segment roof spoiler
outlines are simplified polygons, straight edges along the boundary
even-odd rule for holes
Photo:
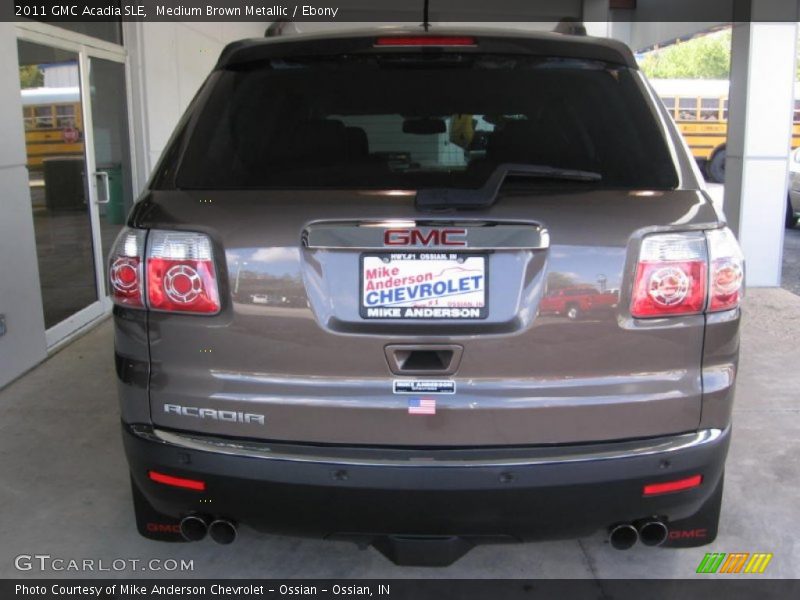
[[[382,34],[381,30],[356,32],[346,36],[325,34],[313,35],[292,35],[288,29],[279,37],[241,40],[229,43],[221,53],[215,69],[227,69],[253,62],[276,58],[285,59],[316,56],[349,55],[356,53],[374,53],[376,37]],[[517,36],[511,34],[497,35],[490,31],[483,33],[476,29],[474,35],[480,41],[480,52],[494,54],[516,54],[547,57],[554,56],[570,59],[601,61],[636,69],[637,64],[631,50],[621,42],[608,38],[590,38],[583,36],[536,32],[524,32]],[[420,36],[425,35],[417,28],[410,28],[400,31],[392,31],[392,35]],[[442,35],[450,35],[449,30],[444,30]],[[465,35],[462,28],[456,35]],[[293,22],[287,25],[291,28],[297,24]]]
[[[579,36],[587,36],[587,31],[583,21],[570,17],[563,17],[558,23],[553,30],[556,33]]]

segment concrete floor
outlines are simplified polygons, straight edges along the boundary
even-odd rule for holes
[[[477,548],[451,567],[441,569],[397,568],[373,550],[360,551],[350,544],[268,536],[244,529],[234,546],[222,547],[207,540],[196,544],[166,544],[141,539],[135,531],[125,463],[121,446],[112,362],[112,323],[103,323],[0,392],[0,577],[59,576],[61,572],[15,571],[13,558],[20,554],[45,554],[66,559],[193,559],[195,570],[184,575],[195,577],[404,577],[689,578],[706,552],[771,552],[775,555],[763,577],[800,577],[800,545],[797,541],[800,489],[800,408],[798,401],[800,373],[795,364],[800,318],[800,298],[782,289],[750,290],[746,302],[734,437],[729,457],[720,536],[711,547],[681,550],[638,547],[625,553],[611,550],[601,533],[580,540]],[[156,577],[161,574],[125,571],[115,574]],[[81,576],[110,576],[88,572]]]

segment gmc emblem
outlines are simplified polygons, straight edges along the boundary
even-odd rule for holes
[[[668,536],[670,540],[687,539],[702,539],[707,537],[707,529],[703,528],[698,529],[686,530],[671,530]]]
[[[466,247],[467,243],[466,238],[468,230],[461,228],[435,229],[428,229],[426,234],[422,229],[413,228],[415,229],[387,229],[384,233],[384,246],[453,246]]]
[[[180,534],[180,526],[177,524],[157,523],[151,522],[146,523],[146,528],[148,532],[157,533],[175,533]]]

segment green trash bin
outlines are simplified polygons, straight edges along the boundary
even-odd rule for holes
[[[98,170],[108,173],[109,201],[106,206],[105,217],[109,224],[123,224],[126,218],[124,203],[122,173],[122,166],[117,164],[98,167]]]
[[[43,172],[46,209],[53,211],[82,210],[86,208],[84,188],[84,159],[80,157],[51,157],[43,160]]]

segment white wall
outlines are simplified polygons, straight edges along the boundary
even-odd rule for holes
[[[718,19],[720,14],[729,14],[733,7],[731,0],[637,0],[635,12],[636,20],[631,24],[630,39],[624,40],[635,50],[639,50],[680,37],[709,29],[721,24],[711,19]],[[664,19],[666,14],[677,15],[692,15],[694,22],[671,22]],[[627,10],[614,11],[613,19],[625,19]]]
[[[60,64],[58,65],[48,65],[43,68],[44,74],[43,87],[76,87],[80,86],[79,70],[77,64]]]
[[[130,82],[133,99],[133,130],[136,134],[136,155],[137,189],[141,190],[161,154],[179,118],[215,64],[221,51],[228,42],[249,37],[262,37],[269,23],[221,23],[211,22],[169,23],[125,23],[124,35],[130,58]]]
[[[0,183],[0,313],[5,315],[7,332],[0,340],[0,388],[4,385],[44,358],[46,354],[46,346],[31,205],[27,177],[24,134],[21,115],[22,108],[19,82],[18,57],[14,23],[0,22],[0,105],[3,109],[0,113]]]
[[[747,261],[746,281],[749,286],[779,286],[781,281],[783,243],[796,67],[797,22],[765,23],[736,23],[733,29],[730,99],[726,163],[725,210],[730,225],[738,237]]]
[[[630,24],[630,40],[625,40],[636,52],[658,44],[662,45],[677,39],[713,29],[725,23],[708,21],[700,22],[667,22],[637,21]]]

